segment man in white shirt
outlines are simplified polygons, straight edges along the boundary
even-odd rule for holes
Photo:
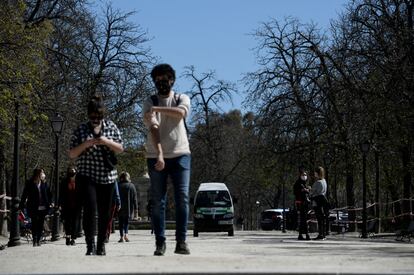
[[[173,91],[172,87],[175,81],[175,71],[169,64],[161,64],[154,67],[151,73],[152,79],[158,92],[157,94],[150,97],[145,101],[143,106],[144,122],[149,131],[146,144],[148,169],[151,182],[152,221],[156,240],[156,249],[153,255],[160,256],[164,255],[166,249],[165,238],[165,211],[167,184],[168,175],[172,182],[174,189],[176,216],[176,244],[175,253],[180,254],[190,254],[186,241],[189,207],[189,190],[190,178],[191,156],[185,123],[185,119],[188,115],[190,111],[190,98],[184,94],[178,94]]]

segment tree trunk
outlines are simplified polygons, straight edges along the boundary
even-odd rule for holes
[[[411,156],[409,146],[404,146],[401,150],[402,156],[401,154],[402,159],[404,175],[403,176],[403,199],[405,199],[403,202],[402,207],[402,211],[404,214],[408,214],[412,212],[410,200],[409,199],[411,198],[411,194],[412,176],[409,167],[411,160]],[[410,219],[410,215],[405,215],[407,216],[403,216],[404,220],[408,220]]]
[[[0,195],[6,194],[6,183],[5,178],[6,180],[5,173],[5,148],[3,144],[0,144]],[[6,213],[1,212],[3,213],[0,213],[0,235],[7,235],[7,223],[5,218],[6,214]],[[5,210],[7,205],[5,199],[0,199],[0,210]]]
[[[353,169],[352,159],[351,159],[349,150],[346,150],[345,154],[346,166],[346,187],[347,205],[348,207],[353,208],[355,207],[354,184]],[[351,232],[356,231],[357,228],[355,223],[356,219],[356,212],[354,211],[348,211],[348,219],[351,223],[349,229]]]

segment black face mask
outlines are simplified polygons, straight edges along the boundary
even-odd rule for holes
[[[170,80],[159,80],[155,82],[155,85],[157,89],[159,94],[162,95],[168,95],[170,93],[172,86],[169,81]]]

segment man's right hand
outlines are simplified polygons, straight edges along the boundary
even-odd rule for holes
[[[157,161],[155,165],[155,169],[158,171],[162,171],[165,167],[165,164],[164,159],[162,155],[160,155],[157,157]]]

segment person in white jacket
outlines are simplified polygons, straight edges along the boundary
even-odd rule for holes
[[[314,175],[315,181],[310,192],[310,196],[313,201],[314,208],[318,224],[318,235],[314,240],[325,240],[325,230],[327,225],[326,222],[326,218],[328,214],[326,211],[328,203],[326,196],[327,188],[327,183],[325,179],[325,172],[323,167],[317,167],[314,171]]]

